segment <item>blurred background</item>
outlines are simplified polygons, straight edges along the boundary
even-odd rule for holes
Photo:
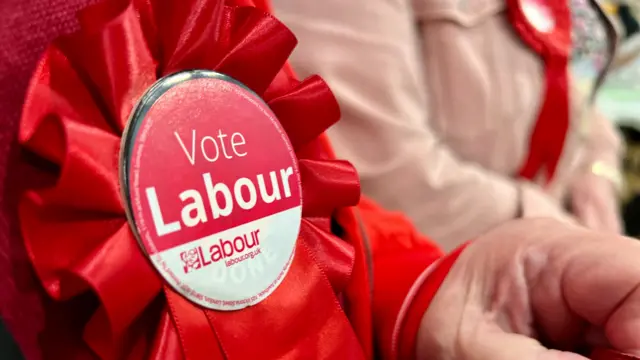
[[[600,90],[596,98],[596,102],[602,112],[610,119],[615,122],[624,134],[627,145],[627,149],[624,163],[626,190],[623,195],[622,204],[626,230],[628,234],[636,237],[640,237],[640,224],[637,220],[640,216],[640,26],[638,20],[640,10],[639,1],[616,2],[603,1],[604,8],[615,22],[621,35],[621,39],[615,61],[611,71]],[[585,79],[590,76],[589,69],[585,65],[583,75]]]

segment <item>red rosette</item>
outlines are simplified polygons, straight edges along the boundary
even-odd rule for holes
[[[73,306],[80,321],[67,326],[78,333],[59,332],[53,341],[43,341],[43,352],[64,358],[247,359],[329,358],[339,353],[351,359],[363,356],[335,295],[345,287],[353,267],[354,249],[330,233],[330,216],[339,208],[356,204],[360,195],[356,172],[348,163],[334,160],[323,145],[323,131],[339,119],[338,104],[324,82],[315,76],[299,82],[286,68],[286,61],[297,42],[291,32],[275,18],[245,1],[188,0],[172,1],[148,0],[113,0],[88,8],[80,13],[81,30],[52,44],[39,62],[25,100],[19,135],[21,144],[44,159],[45,169],[56,176],[55,186],[30,190],[22,197],[19,208],[20,225],[29,256],[47,294],[56,301]],[[190,68],[213,70],[236,79],[261,96],[277,116],[298,155],[303,194],[303,217],[294,260],[286,279],[270,297],[255,306],[235,312],[217,312],[199,308],[166,287],[141,250],[127,222],[120,192],[118,158],[122,132],[137,100],[160,77]]]

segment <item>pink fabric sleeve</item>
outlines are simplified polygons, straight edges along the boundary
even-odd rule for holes
[[[580,168],[572,180],[570,186],[570,193],[573,210],[584,225],[598,230],[621,233],[622,229],[618,195],[622,189],[622,180],[621,162],[624,147],[621,137],[614,124],[596,109],[592,109],[588,114],[592,118],[587,118],[589,127],[586,145],[586,153]],[[588,206],[598,208],[594,209],[583,208]],[[593,219],[593,215],[599,218]]]
[[[612,170],[620,172],[620,168],[622,156],[624,149],[622,138],[615,125],[611,120],[606,117],[596,108],[592,108],[590,112],[592,118],[590,120],[589,136],[587,144],[587,155],[585,159],[589,167],[596,162],[601,162],[610,166]]]
[[[420,53],[420,38],[410,1],[392,0],[329,0],[321,1],[273,0],[275,14],[292,29],[301,42],[291,61],[297,73],[303,75],[318,73],[327,81],[339,100],[343,114],[343,119],[328,132],[337,154],[353,163],[361,176],[363,191],[386,208],[401,211],[410,217],[419,230],[433,238],[447,251],[499,224],[520,215],[521,186],[517,181],[460,159],[440,140],[428,125],[429,112]],[[526,188],[526,198],[546,205],[538,213],[548,210],[546,216],[565,218],[563,211],[541,191],[534,188]]]
[[[604,178],[619,177],[621,173],[621,161],[624,149],[622,138],[615,125],[611,120],[607,118],[595,108],[591,108],[587,116],[587,132],[586,153],[584,159],[583,167],[584,171],[577,175],[576,179],[583,175],[597,173],[599,169],[594,169],[594,165],[601,165],[605,168],[599,176]],[[617,184],[612,185],[617,186]]]

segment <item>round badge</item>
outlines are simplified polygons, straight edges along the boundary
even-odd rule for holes
[[[548,5],[543,2],[546,0],[522,0],[521,3],[523,13],[528,22],[538,31],[544,33],[550,33],[555,27],[555,19]]]
[[[120,160],[122,189],[130,225],[154,267],[169,285],[188,299],[204,307],[219,310],[236,310],[259,303],[279,286],[291,265],[301,220],[301,188],[299,171],[295,154],[286,134],[270,109],[258,96],[233,79],[211,71],[191,71],[175,74],[160,80],[147,91],[134,110],[124,136]]]

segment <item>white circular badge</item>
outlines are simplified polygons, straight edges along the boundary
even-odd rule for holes
[[[521,4],[523,12],[528,22],[538,31],[544,33],[549,33],[555,29],[555,19],[548,5],[543,2],[546,0],[522,0]]]
[[[257,95],[229,77],[211,71],[188,71],[163,78],[147,91],[136,108],[124,136],[121,157],[121,174],[124,197],[130,224],[142,247],[159,273],[170,286],[188,299],[204,307],[219,310],[235,310],[256,304],[271,294],[283,280],[292,262],[301,220],[301,185],[296,156],[286,134],[270,109]]]

